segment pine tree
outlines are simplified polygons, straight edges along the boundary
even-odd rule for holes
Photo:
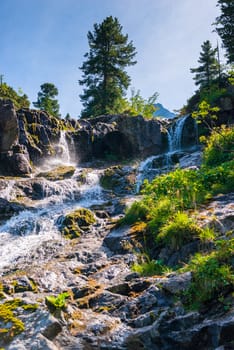
[[[210,89],[212,82],[213,82],[218,78],[220,69],[219,68],[219,64],[217,59],[216,58],[217,48],[213,49],[211,44],[209,40],[207,40],[201,46],[202,50],[199,57],[198,61],[200,64],[200,66],[196,68],[192,68],[190,69],[191,73],[195,74],[194,78],[193,79],[195,80],[195,84],[202,88]]]
[[[93,33],[89,31],[87,35],[90,51],[83,56],[87,59],[80,68],[83,72],[82,79],[78,82],[85,87],[83,93],[80,97],[84,107],[82,113],[82,117],[88,117],[111,113],[117,113],[119,102],[125,94],[130,84],[130,78],[124,69],[136,63],[133,59],[136,54],[132,41],[128,42],[128,35],[122,35],[122,27],[119,23],[117,18],[109,16],[100,24],[94,24],[94,29]]]
[[[226,54],[228,62],[229,63],[233,64],[234,62],[234,1],[232,0],[218,0],[217,6],[219,6],[221,11],[221,15],[216,18],[215,26],[216,24],[216,30],[222,40],[224,48],[226,49]]]
[[[33,102],[34,107],[38,108],[47,112],[48,112],[48,114],[53,116],[58,117],[60,116],[59,111],[59,106],[58,102],[59,101],[54,98],[58,95],[58,90],[53,83],[45,83],[40,86],[41,91],[38,94],[37,102]]]

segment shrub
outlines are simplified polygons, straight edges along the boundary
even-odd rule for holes
[[[133,271],[138,273],[142,276],[146,276],[161,275],[169,270],[168,269],[166,266],[162,265],[162,262],[159,260],[150,260],[148,258],[146,262],[139,263],[135,263],[132,267],[132,269]]]
[[[69,293],[65,292],[60,294],[57,297],[53,296],[47,296],[46,299],[46,303],[49,309],[55,310],[56,309],[60,309],[64,308],[66,304],[66,300],[69,296]]]
[[[156,240],[164,245],[169,245],[171,249],[176,250],[180,248],[183,245],[189,242],[195,238],[198,238],[200,233],[201,233],[202,229],[196,225],[194,221],[190,218],[189,218],[187,214],[182,212],[177,212],[172,219],[161,228]]]
[[[186,296],[186,301],[189,306],[193,308],[198,308],[204,303],[216,296],[221,296],[227,288],[234,288],[234,276],[232,264],[232,260],[234,255],[234,239],[229,240],[221,240],[216,243],[216,250],[207,255],[197,254],[191,260],[186,269],[193,272],[193,280],[191,285],[185,294]]]
[[[174,207],[173,202],[168,199],[169,198],[164,198],[155,205],[152,209],[149,215],[151,219],[148,223],[149,230],[153,233],[157,233],[160,227],[167,222],[167,221],[174,211]]]
[[[142,221],[146,220],[147,216],[149,212],[149,207],[142,201],[137,201],[133,203],[131,207],[127,209],[125,216],[122,220],[121,218],[121,223],[123,223],[131,225],[136,222],[138,221]]]
[[[214,129],[212,133],[207,142],[203,155],[203,164],[206,166],[216,166],[228,161],[233,160],[234,156],[234,128],[230,128],[223,126],[219,128]]]
[[[204,196],[202,184],[200,181],[198,172],[195,170],[190,170],[176,169],[176,170],[167,174],[162,175],[154,179],[150,184],[146,182],[144,187],[142,193],[146,195],[151,196],[155,201],[167,197],[171,201],[179,208],[183,209],[196,207],[196,204],[201,202]]]

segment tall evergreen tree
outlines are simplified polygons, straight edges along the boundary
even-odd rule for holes
[[[228,62],[229,63],[233,64],[234,62],[234,0],[218,0],[217,6],[219,6],[221,11],[221,15],[220,16],[216,18],[216,22],[215,23],[217,32],[221,38],[224,46],[226,50],[226,54]]]
[[[128,42],[128,35],[122,35],[122,27],[116,18],[109,16],[100,24],[94,24],[94,31],[87,34],[90,51],[83,56],[87,59],[80,68],[83,72],[82,79],[78,82],[86,87],[80,97],[84,107],[82,114],[83,117],[87,117],[96,116],[102,114],[113,113],[117,113],[119,102],[123,97],[130,84],[130,78],[124,68],[135,64],[134,58],[136,51],[132,41]]]
[[[60,117],[59,110],[59,105],[58,100],[54,99],[58,94],[58,90],[53,83],[45,83],[40,86],[41,90],[42,91],[38,92],[38,97],[36,102],[33,102],[34,107],[38,108],[47,112],[51,115],[56,117]]]
[[[219,75],[219,63],[216,57],[217,49],[217,48],[213,49],[211,44],[209,40],[207,40],[201,46],[202,50],[199,57],[198,62],[200,65],[199,67],[190,69],[191,73],[195,74],[194,78],[193,79],[195,80],[195,84],[202,88],[210,89],[210,87],[212,83]]]

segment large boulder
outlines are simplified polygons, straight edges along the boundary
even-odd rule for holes
[[[18,141],[18,122],[16,112],[13,105],[12,101],[4,99],[0,99],[0,153],[9,151],[13,145],[14,144]]]
[[[158,121],[153,119],[149,120],[145,119],[141,116],[134,117],[123,115],[106,115],[101,117],[92,118],[87,121],[81,121],[80,125],[80,129],[73,133],[71,133],[76,151],[77,157],[77,161],[88,161],[95,157],[95,158],[111,160],[120,159],[124,159],[132,157],[143,157],[152,154],[159,154],[162,150],[162,142],[161,125]]]

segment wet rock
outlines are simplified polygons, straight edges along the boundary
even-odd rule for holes
[[[202,160],[202,153],[201,151],[197,151],[190,154],[185,155],[179,159],[179,162],[180,168],[189,168],[193,167],[196,168],[200,167]]]
[[[114,166],[105,170],[103,174],[100,179],[100,183],[105,189],[112,190],[114,193],[119,194],[124,194],[133,192],[135,188],[135,184],[136,180],[135,174],[131,168],[127,167]]]
[[[93,213],[88,209],[84,208],[80,208],[62,218],[59,219],[61,232],[67,237],[71,239],[79,237],[81,233],[88,230],[92,224],[93,224],[97,221],[96,220]]]
[[[19,213],[21,211],[25,210],[26,208],[26,206],[22,204],[17,203],[8,201],[8,200],[1,198],[0,199],[0,221],[2,221],[8,219],[12,216]]]
[[[118,227],[120,228],[115,228],[106,236],[104,240],[104,244],[112,251],[116,253],[123,253],[128,251],[129,243],[129,242],[131,239],[129,230],[125,227]]]
[[[55,181],[67,179],[72,177],[75,171],[75,167],[71,166],[61,166],[59,167],[46,172],[42,172],[37,175],[37,177],[43,177],[50,181]]]

